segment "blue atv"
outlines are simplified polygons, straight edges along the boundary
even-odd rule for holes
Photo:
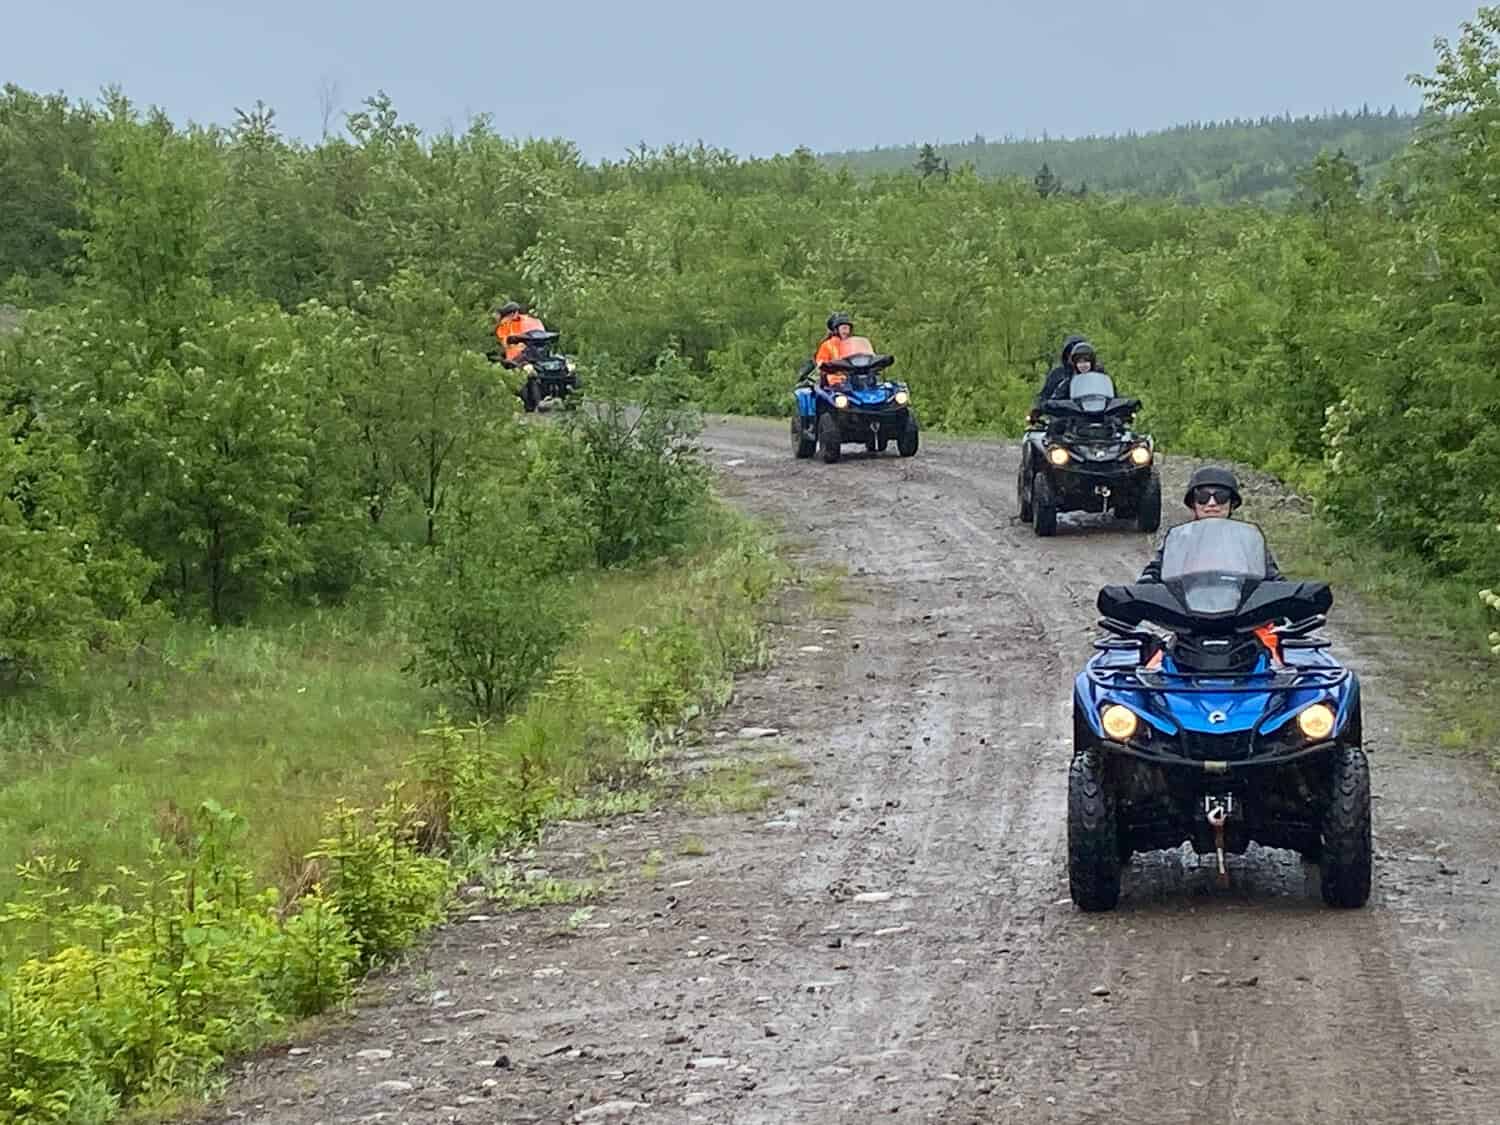
[[[1219,885],[1228,885],[1225,852],[1242,854],[1250,843],[1295,850],[1321,868],[1321,897],[1331,906],[1353,908],[1366,904],[1372,876],[1370,769],[1363,749],[1359,679],[1328,654],[1328,641],[1313,634],[1325,624],[1333,595],[1325,582],[1265,581],[1265,541],[1255,525],[1224,519],[1205,519],[1174,528],[1163,545],[1162,583],[1103,587],[1096,601],[1108,634],[1074,683],[1074,746],[1068,789],[1068,854],[1071,897],[1085,911],[1111,910],[1118,902],[1123,867],[1133,853],[1192,845],[1197,853],[1217,856]],[[1173,631],[1165,637],[1145,624]]]
[[[804,378],[794,390],[797,412],[791,421],[791,437],[794,456],[807,459],[820,450],[825,463],[838,462],[843,443],[862,442],[869,453],[883,452],[893,439],[901,457],[912,457],[918,450],[919,426],[909,403],[909,392],[906,383],[882,379],[879,373],[895,362],[891,355],[860,353],[822,364],[819,378],[812,380],[810,364],[804,371]]]

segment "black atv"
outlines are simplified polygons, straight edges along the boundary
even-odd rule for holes
[[[566,356],[555,354],[552,349],[559,336],[558,332],[538,329],[507,337],[507,344],[521,344],[525,347],[518,359],[506,366],[520,369],[525,378],[518,392],[526,412],[534,412],[543,401],[551,399],[570,405],[567,401],[568,396],[580,390],[581,382],[572,364]]]
[[[1151,436],[1135,434],[1130,423],[1140,406],[1138,399],[1117,397],[1111,377],[1102,371],[1073,375],[1068,398],[1047,400],[1040,405],[1041,425],[1027,430],[1023,438],[1017,488],[1021,519],[1031,522],[1038,537],[1054,535],[1059,511],[1112,512],[1116,518],[1134,519],[1138,531],[1156,532],[1161,520],[1161,488]]]

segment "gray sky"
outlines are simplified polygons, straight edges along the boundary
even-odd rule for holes
[[[423,130],[462,129],[472,113],[494,113],[497,131],[510,135],[567,136],[591,158],[620,156],[628,145],[703,140],[749,156],[789,150],[802,143],[819,150],[986,136],[1068,135],[1162,128],[1183,121],[1371,106],[1417,107],[1406,74],[1433,71],[1433,37],[1453,37],[1478,8],[1475,0],[941,0],[851,3],[775,0],[728,5],[680,0],[508,3],[291,0],[53,0],[6,6],[0,43],[0,81],[91,99],[105,83],[117,82],[136,103],[162,105],[175,120],[224,123],[259,98],[275,108],[284,132],[310,139],[321,132],[320,89],[335,84],[342,111],[382,87]]]

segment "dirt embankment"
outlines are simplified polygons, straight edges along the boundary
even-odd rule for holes
[[[793,461],[781,424],[717,419],[705,437],[733,500],[780,523],[804,565],[848,569],[849,611],[826,617],[799,601],[777,631],[774,667],[741,683],[729,713],[712,721],[698,755],[789,754],[803,767],[764,811],[710,818],[669,811],[550,831],[541,861],[557,874],[612,871],[619,889],[581,925],[565,925],[571,908],[477,918],[443,930],[417,965],[368,985],[356,1017],[301,1049],[273,1051],[240,1066],[225,1101],[204,1120],[279,1123],[492,1121],[827,1122],[882,1120],[966,1122],[1494,1122],[1500,1077],[1500,953],[1494,784],[1481,768],[1402,742],[1400,648],[1354,605],[1336,604],[1331,632],[1364,679],[1366,739],[1375,769],[1377,884],[1368,909],[1336,913],[1321,906],[1313,870],[1288,853],[1256,850],[1235,862],[1229,891],[1187,852],[1135,858],[1116,913],[1084,916],[1068,903],[1063,843],[1071,678],[1090,650],[1097,587],[1132,578],[1150,550],[1146,538],[1090,517],[1065,517],[1056,539],[1040,540],[1014,520],[1014,449],[991,442],[930,441],[913,461],[851,454],[838,466]],[[1168,465],[1169,511],[1189,465]],[[752,724],[780,732],[744,745],[734,732]]]

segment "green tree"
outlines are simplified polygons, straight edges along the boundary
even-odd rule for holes
[[[389,471],[419,506],[429,546],[437,540],[439,519],[453,475],[487,455],[501,421],[513,414],[516,404],[508,378],[474,347],[474,322],[436,284],[413,270],[400,270],[387,284],[363,297],[358,305],[378,340],[375,361],[361,370],[371,380],[365,388],[351,388],[351,400],[365,436],[370,463],[381,474]]]
[[[1053,172],[1045,161],[1032,179],[1038,195],[1045,199],[1058,194],[1062,189],[1062,182]]]
[[[919,177],[924,180],[939,172],[943,166],[943,161],[939,156],[935,147],[930,143],[924,143],[921,147],[917,157],[914,163],[914,167]]]
[[[152,111],[143,121],[123,94],[110,94],[98,130],[98,160],[104,172],[83,187],[88,226],[83,238],[87,284],[113,308],[146,323],[153,362],[174,355],[180,332],[196,311],[212,226],[211,211],[223,178],[216,137],[208,132],[177,133],[162,112]]]
[[[100,527],[75,442],[64,428],[36,413],[30,393],[18,384],[37,356],[23,339],[0,350],[0,405],[0,439],[0,555],[7,561],[0,569],[0,684],[11,686],[76,669],[88,651],[118,640],[139,613],[152,570],[141,556],[113,541]]]
[[[61,95],[41,96],[7,83],[0,91],[0,285],[21,275],[33,289],[40,284],[48,296],[60,296],[63,283],[71,274],[70,261],[78,248],[69,233],[82,227],[86,219],[80,207],[78,185],[94,175],[96,162],[96,114],[86,106],[73,106]]]
[[[441,687],[463,698],[480,717],[508,713],[539,683],[576,627],[568,579],[589,559],[581,501],[567,478],[557,441],[542,437],[533,442],[528,456],[504,456],[493,472],[461,474],[454,486],[442,536],[423,564],[414,602],[413,629],[416,645],[409,668],[425,685]],[[520,434],[512,433],[509,439],[519,445]]]
[[[1358,205],[1362,181],[1360,170],[1340,149],[1334,154],[1321,153],[1310,166],[1297,174],[1297,203],[1299,208],[1317,217],[1326,236],[1331,234],[1336,221],[1353,210]]]

